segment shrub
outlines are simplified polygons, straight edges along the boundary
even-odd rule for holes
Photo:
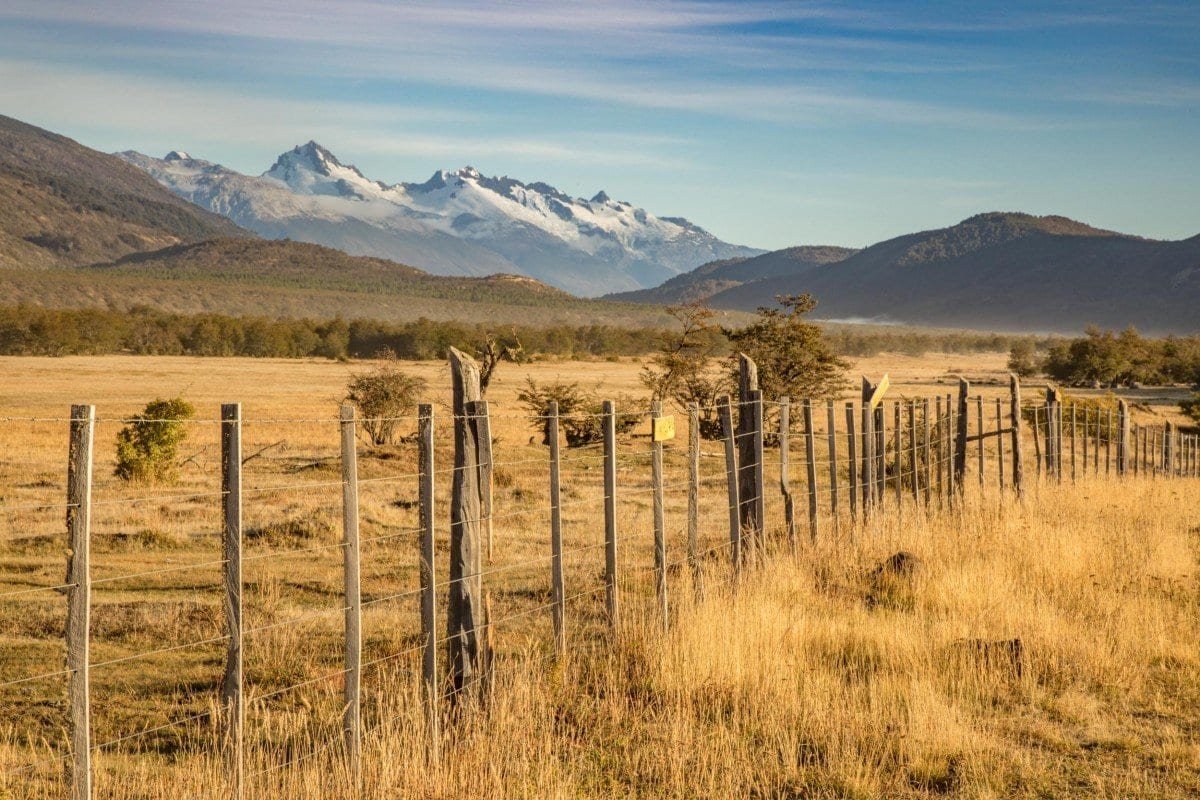
[[[1200,424],[1200,392],[1187,399],[1180,401],[1179,405],[1182,412],[1195,422]]]
[[[358,411],[360,428],[366,435],[370,443],[375,446],[391,444],[397,441],[401,418],[415,411],[419,396],[427,386],[425,380],[408,374],[397,368],[390,360],[372,371],[353,375],[347,386],[346,401],[354,405]]]
[[[700,408],[700,436],[710,439],[721,438],[721,429],[715,406],[718,397],[731,390],[726,377],[714,369],[714,360],[725,347],[720,329],[711,322],[715,312],[699,303],[666,308],[667,312],[680,323],[679,330],[664,332],[650,364],[643,368],[640,379],[656,401],[673,401],[683,409],[695,402]]]
[[[116,476],[128,481],[165,482],[174,479],[178,466],[177,458],[178,448],[187,436],[185,421],[194,417],[194,406],[178,397],[170,400],[157,399],[147,404],[142,413],[118,432],[116,448]]]
[[[582,389],[577,382],[556,381],[539,385],[531,378],[527,378],[526,387],[518,393],[518,400],[537,418],[534,422],[535,429],[541,432],[543,445],[549,443],[543,417],[550,402],[557,402],[561,429],[569,447],[576,447],[604,440],[602,423],[603,401],[596,392]],[[626,433],[636,425],[641,416],[635,413],[617,413],[615,426],[618,434]],[[636,406],[637,400],[626,395],[613,398],[618,409]]]
[[[1041,364],[1037,357],[1035,341],[1031,339],[1020,339],[1012,344],[1007,364],[1007,369],[1022,378],[1033,377],[1041,372]]]

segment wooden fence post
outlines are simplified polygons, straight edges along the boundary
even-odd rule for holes
[[[1100,468],[1100,454],[1102,441],[1101,430],[1101,418],[1102,410],[1097,407],[1095,417],[1093,459],[1093,472],[1098,476]]]
[[[919,449],[916,419],[916,399],[908,402],[907,414],[908,418],[909,440],[909,455],[911,475],[910,479],[914,505],[920,501],[921,485],[919,474]]]
[[[702,596],[702,572],[700,566],[698,539],[699,531],[700,454],[699,403],[692,402],[688,404],[689,427],[688,450],[688,466],[687,551],[687,558],[692,578],[694,596],[698,598]],[[786,467],[782,472],[786,477]]]
[[[665,513],[663,467],[663,443],[652,436],[653,521],[655,574],[656,574],[656,594],[665,631],[669,626],[667,583],[667,568],[665,544]],[[662,405],[660,401],[652,401],[651,418],[656,420],[662,416]]]
[[[762,449],[761,400],[757,364],[745,354],[739,354],[739,395],[738,440],[740,522],[745,532],[743,536],[744,542],[743,557],[755,558],[762,544],[759,536],[762,519],[759,513],[763,499],[759,490],[762,485]],[[758,418],[756,427],[756,410]]]
[[[239,403],[221,405],[222,433],[222,473],[225,606],[228,641],[222,690],[225,718],[226,741],[232,797],[241,798],[243,790],[243,726],[244,722],[242,621],[242,489],[241,407]]]
[[[1002,493],[1005,487],[1005,454],[1003,430],[1003,420],[1002,401],[998,396],[995,400],[995,408],[994,425],[996,433],[997,449],[997,458],[998,488]]]
[[[796,555],[796,541],[793,497],[790,487],[789,463],[790,459],[790,398],[785,396],[779,399],[779,434],[780,468],[780,490],[783,500],[786,536],[791,554]],[[804,412],[806,424],[806,448],[810,447],[809,443],[811,423],[811,408]]]
[[[477,427],[471,418],[472,405],[481,399],[479,366],[473,358],[452,347],[449,351],[453,395],[454,435],[454,463],[450,509],[449,588],[447,610],[447,629],[452,703],[457,703],[462,693],[470,687],[478,687],[481,676],[480,634],[484,624],[480,536],[482,512]]]
[[[619,626],[620,616],[620,607],[618,582],[617,533],[616,516],[617,512],[616,495],[617,471],[616,420],[615,404],[610,400],[605,400],[603,406],[604,489],[605,493],[604,511],[605,519],[605,571],[606,605],[610,626],[614,630]]]
[[[1010,375],[1010,412],[1012,463],[1012,484],[1017,497],[1021,496],[1024,488],[1023,484],[1024,474],[1023,454],[1021,432],[1022,427],[1020,381],[1016,373]]]
[[[1173,426],[1169,421],[1164,424],[1162,455],[1162,472],[1169,477],[1172,473],[1172,469],[1174,461],[1173,444],[1174,435],[1173,430]]]
[[[492,562],[494,549],[493,532],[494,463],[493,461],[489,403],[485,400],[480,400],[472,404],[469,411],[470,421],[475,425],[478,450],[481,513],[488,562]]]
[[[964,492],[965,478],[965,473],[967,461],[969,414],[969,396],[970,386],[968,381],[960,376],[959,381],[957,412],[957,422],[954,441],[953,484],[955,494],[960,495]]]
[[[875,472],[876,463],[875,454],[875,416],[870,406],[870,401],[875,388],[865,376],[861,380],[861,439],[862,445],[860,474],[862,487],[860,497],[864,520],[868,517],[873,506],[876,487]]]
[[[977,395],[976,400],[977,432],[978,436],[977,445],[978,467],[980,488],[984,488],[986,467],[986,453],[983,398],[982,395]]]
[[[432,404],[421,404],[418,408],[418,446],[420,561],[423,699],[429,760],[436,763],[440,755],[440,709],[437,674],[436,585],[435,516],[434,410]]]
[[[932,499],[933,482],[932,459],[933,455],[932,444],[932,425],[930,404],[928,398],[922,398],[923,432],[923,476],[924,502],[927,508],[931,505]]]
[[[839,507],[839,484],[836,430],[836,412],[834,400],[828,400],[826,405],[827,417],[827,447],[829,460],[830,494],[831,514],[835,531],[837,530],[839,523],[838,515]]]
[[[1128,474],[1129,464],[1130,421],[1128,411],[1128,403],[1121,398],[1118,402],[1118,428],[1117,451],[1117,472],[1119,477],[1124,477]]]
[[[546,410],[545,434],[549,447],[549,473],[551,560],[552,618],[556,659],[561,660],[565,655],[566,646],[565,631],[565,592],[561,519],[561,509],[559,408],[557,401],[550,401]]]
[[[935,409],[936,445],[936,486],[940,507],[945,504],[945,484],[947,472],[945,467],[946,455],[948,451],[946,437],[948,432],[945,425],[945,418],[943,414],[943,399],[940,395],[935,397]]]
[[[895,438],[895,473],[894,488],[898,512],[902,508],[903,492],[903,465],[905,450],[903,436],[903,415],[901,401],[897,400],[893,403]]]
[[[856,523],[858,506],[858,468],[856,422],[855,408],[853,402],[848,402],[845,407],[847,423],[848,460],[848,488],[850,516],[852,524]]]
[[[1089,455],[1089,440],[1088,433],[1090,429],[1088,422],[1090,415],[1090,410],[1085,406],[1083,410],[1082,454],[1082,462],[1084,475],[1088,472],[1090,456]]]
[[[738,454],[735,440],[736,432],[734,427],[732,411],[732,398],[726,395],[718,400],[718,413],[721,421],[724,443],[727,479],[730,548],[735,584],[740,575],[742,559],[741,555],[742,533],[740,521],[740,511]]]
[[[343,725],[347,751],[356,787],[361,786],[361,687],[362,662],[360,554],[358,487],[356,449],[356,411],[354,405],[340,406],[340,417],[343,515],[343,587],[345,613],[344,618],[344,663],[345,667]]]
[[[811,399],[804,399],[803,404],[803,418],[805,433],[806,475],[808,486],[808,505],[810,540],[815,543],[818,536],[818,496],[816,483],[817,477],[817,469],[815,453],[815,435],[812,404]]]
[[[957,445],[957,422],[958,416],[954,407],[951,394],[947,394],[945,398],[946,404],[946,431],[947,453],[946,462],[948,501],[948,505],[953,505],[956,492],[957,476],[955,469],[955,453]]]
[[[1072,482],[1076,481],[1078,477],[1077,468],[1077,458],[1076,454],[1078,441],[1077,430],[1077,403],[1071,402],[1071,408],[1070,419],[1071,425],[1070,448],[1070,469]]]
[[[90,617],[91,605],[90,538],[95,410],[93,405],[73,405],[70,410],[70,424],[68,457],[66,525],[68,537],[66,646],[72,751],[70,800],[92,800],[92,786],[90,708]]]

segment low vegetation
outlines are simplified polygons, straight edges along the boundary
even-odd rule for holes
[[[375,446],[389,445],[396,442],[405,422],[404,417],[414,413],[418,400],[426,388],[426,381],[403,371],[394,362],[394,356],[388,357],[382,365],[370,371],[354,374],[347,387],[346,402],[355,406],[360,421],[359,426],[369,443]]]
[[[186,421],[195,415],[194,405],[179,397],[171,399],[156,399],[147,404],[143,411],[117,433],[115,474],[124,480],[157,483],[168,482],[174,478],[178,465],[178,449],[187,436]]]
[[[1142,385],[1187,384],[1200,385],[1200,335],[1153,338],[1145,337],[1132,327],[1118,333],[1092,326],[1081,337],[1053,342],[1044,355],[1039,357],[1031,340],[1019,340],[1011,345],[1009,367],[1020,374],[1028,375],[1042,373],[1065,385],[1127,386]]]

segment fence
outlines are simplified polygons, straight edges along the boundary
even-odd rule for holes
[[[63,782],[74,800],[92,797],[96,754],[179,744],[223,753],[230,796],[237,797],[265,775],[328,751],[340,752],[356,784],[364,737],[385,729],[395,717],[364,713],[364,684],[376,672],[410,683],[422,710],[428,758],[439,758],[448,708],[469,709],[486,696],[499,671],[568,658],[578,641],[618,635],[628,617],[669,626],[673,591],[702,591],[707,580],[750,580],[754,565],[824,537],[855,537],[870,517],[958,507],[971,487],[1019,494],[1027,490],[1025,447],[1034,446],[1033,482],[1078,480],[1088,476],[1200,477],[1198,437],[1169,427],[1134,426],[1124,401],[1112,409],[1070,402],[1056,390],[1026,405],[1014,377],[1006,397],[986,401],[961,380],[956,394],[890,400],[864,379],[861,401],[764,400],[753,363],[743,359],[739,398],[686,408],[686,442],[664,438],[661,405],[633,412],[606,402],[600,414],[561,414],[554,403],[538,416],[495,413],[482,398],[474,362],[452,352],[453,400],[448,415],[423,404],[415,416],[385,420],[415,425],[415,437],[387,458],[359,458],[357,434],[366,421],[344,406],[336,419],[246,419],[239,404],[222,405],[220,419],[187,422],[212,433],[220,484],[191,491],[95,496],[96,427],[130,420],[98,420],[93,406],[73,406],[69,418],[8,421],[68,426],[66,502],[8,502],[10,553],[28,553],[46,575],[47,513],[66,513],[67,580],[52,584],[0,575],[4,617],[45,614],[30,598],[65,594],[64,660],[51,669],[46,635],[13,636],[13,657],[0,677],[0,694],[29,692],[6,705],[36,717],[66,683],[65,741],[50,744],[53,755],[2,766],[7,781]],[[108,672],[123,666],[133,675],[172,669],[194,689],[162,692],[162,719],[97,736],[93,713],[106,693],[139,694],[114,683]],[[148,505],[155,520],[186,518],[200,544],[220,557],[145,568],[142,552],[112,547]],[[111,612],[192,603],[201,592],[221,605],[188,607],[212,629],[194,639],[123,650],[104,638],[140,642],[139,634],[114,624]],[[252,720],[313,686],[326,688],[325,702],[306,704],[324,721],[298,732],[280,763],[248,768],[243,755],[263,733]],[[497,459],[493,423],[507,421],[536,428],[528,457]],[[278,456],[275,430],[307,426],[326,449]],[[596,425],[598,443],[562,454],[562,425]],[[337,539],[313,543],[296,527],[332,510]],[[329,472],[318,480],[271,482],[265,464],[272,458],[287,463],[290,476]],[[281,597],[307,595],[335,602],[284,614]],[[710,446],[699,437],[704,421],[719,421],[720,441]],[[153,581],[200,572],[207,578],[164,586]],[[618,429],[633,424],[653,434],[619,437]],[[29,722],[29,754],[44,729]],[[517,622],[510,647],[496,631]],[[245,572],[279,570],[275,583]],[[204,628],[184,614],[177,629]],[[208,655],[185,662],[170,660],[198,650]],[[148,615],[127,625],[154,628]],[[110,563],[97,567],[95,545]],[[17,650],[22,637],[38,645]],[[390,472],[393,460],[410,466]]]

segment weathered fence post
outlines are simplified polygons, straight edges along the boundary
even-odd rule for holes
[[[959,377],[959,384],[957,406],[957,425],[955,431],[953,468],[954,472],[952,485],[956,495],[960,495],[964,492],[966,467],[968,455],[969,397],[970,385],[965,378]],[[982,436],[982,425],[979,432]]]
[[[457,703],[465,690],[478,685],[480,677],[480,634],[484,622],[481,570],[480,524],[482,509],[477,428],[471,415],[472,405],[481,399],[479,366],[473,358],[452,347],[449,351],[453,396],[452,411],[454,418],[454,463],[450,507],[449,588],[447,608],[447,630],[452,703]]]
[[[859,492],[857,447],[856,418],[854,403],[848,402],[845,407],[847,426],[847,432],[848,452],[847,456],[848,466],[848,488],[850,517],[852,525],[857,522],[858,497]]]
[[[689,428],[688,449],[688,497],[687,520],[687,558],[692,579],[694,596],[698,598],[702,596],[702,576],[698,548],[699,521],[700,465],[700,420],[698,403],[693,402],[688,405]]]
[[[487,559],[490,564],[493,558],[493,518],[494,472],[489,402],[485,400],[479,400],[470,407],[469,414],[471,421],[476,427],[478,449],[481,510],[482,522],[485,532]]]
[[[663,464],[663,442],[656,436],[652,436],[653,521],[655,573],[656,577],[656,593],[664,629],[669,627],[667,583],[667,566],[665,544],[665,514]],[[662,416],[662,405],[660,401],[652,401],[651,417],[654,421]]]
[[[732,398],[726,395],[718,400],[718,412],[722,427],[726,466],[730,545],[730,551],[735,583],[740,575],[742,558],[741,557],[742,533],[740,518],[740,512],[738,454],[735,439],[736,433],[734,427],[732,411]]]
[[[343,727],[350,764],[356,787],[361,785],[361,685],[362,663],[360,553],[357,461],[356,454],[356,413],[354,405],[341,405],[340,410],[340,430],[342,478],[343,544],[344,650],[345,681],[344,688]]]
[[[1070,420],[1071,424],[1070,449],[1070,469],[1072,482],[1076,481],[1078,477],[1077,468],[1077,446],[1078,442],[1077,427],[1077,403],[1072,402],[1071,407]]]
[[[943,413],[943,398],[939,395],[934,398],[935,402],[936,449],[936,485],[940,508],[945,502],[945,483],[948,472],[945,467],[946,455],[948,450],[946,438],[948,434]]]
[[[549,446],[549,473],[551,561],[552,615],[555,655],[560,661],[565,655],[565,593],[561,520],[561,509],[559,408],[557,401],[550,401],[546,410],[545,436]]]
[[[985,483],[986,461],[985,428],[983,398],[981,394],[976,397],[977,427],[977,448],[979,480],[981,490]]]
[[[874,500],[876,488],[875,471],[876,464],[875,453],[876,438],[875,433],[875,416],[870,403],[875,388],[865,376],[861,380],[861,426],[862,448],[860,473],[862,486],[861,493],[862,508],[864,519],[869,516]]]
[[[924,502],[927,507],[931,505],[933,485],[932,456],[932,425],[930,404],[928,398],[922,398],[923,431],[923,476]]]
[[[763,545],[761,538],[762,517],[761,513],[763,498],[760,490],[763,483],[761,404],[757,364],[745,354],[739,354],[739,394],[738,441],[740,522],[745,532],[743,557],[754,558]]]
[[[435,513],[434,411],[432,404],[421,404],[418,408],[418,445],[420,556],[423,703],[425,715],[428,753],[431,762],[438,760],[440,747],[440,716],[437,673],[436,586]]]
[[[779,439],[780,461],[780,490],[783,501],[786,534],[791,555],[796,555],[796,540],[794,516],[794,503],[790,485],[789,465],[790,457],[790,398],[785,396],[779,399]],[[811,447],[808,441],[811,437],[811,409],[807,407],[809,401],[805,400],[806,408],[804,415],[806,425],[806,450]]]
[[[239,403],[221,405],[224,579],[227,634],[227,649],[222,687],[225,721],[226,743],[231,785],[231,796],[241,798],[243,790],[243,726],[244,722],[242,620],[242,478],[241,407]]]
[[[1124,477],[1128,474],[1129,464],[1130,422],[1127,402],[1121,398],[1118,402],[1118,428],[1117,451],[1117,472],[1119,477]]]
[[[620,610],[618,583],[617,536],[616,513],[617,454],[616,435],[616,415],[614,402],[606,399],[603,404],[604,486],[605,496],[604,508],[605,530],[605,571],[606,605],[610,625],[614,630],[619,626]]]
[[[952,401],[952,394],[947,394],[945,399],[946,403],[946,431],[947,453],[946,463],[947,479],[948,505],[953,505],[956,492],[957,475],[955,469],[955,452],[957,444],[957,438],[956,434],[958,415]]]
[[[1023,492],[1024,465],[1021,432],[1022,427],[1020,383],[1017,374],[1010,374],[1010,406],[1012,457],[1012,483],[1015,492],[1019,498]]]
[[[1164,424],[1162,455],[1162,471],[1164,475],[1169,476],[1172,474],[1172,469],[1174,461],[1173,442],[1174,437],[1173,426],[1169,421]]]
[[[1105,472],[1106,476],[1111,474],[1112,466],[1112,454],[1113,428],[1112,413],[1111,409],[1106,409],[1104,413],[1105,415]]]
[[[1090,410],[1085,406],[1083,410],[1082,454],[1082,461],[1084,474],[1088,473],[1089,461],[1089,439],[1088,435],[1089,427],[1088,421],[1090,416]]]
[[[1101,418],[1102,410],[1097,407],[1095,417],[1093,457],[1093,471],[1098,476],[1100,467],[1100,454],[1102,441],[1101,430]]]
[[[1060,418],[1059,414],[1060,404],[1058,389],[1050,385],[1047,389],[1046,398],[1047,419],[1046,438],[1046,467],[1049,478],[1061,480],[1061,468],[1059,463],[1061,438],[1061,431],[1059,426]]]
[[[72,751],[70,800],[92,800],[90,704],[90,619],[91,605],[90,538],[95,410],[93,405],[72,405],[70,412],[70,423],[68,456],[66,524],[68,537],[66,646]]]
[[[907,412],[909,436],[909,455],[911,475],[911,488],[914,504],[920,502],[919,455],[916,418],[916,399],[908,402]]]
[[[803,418],[805,434],[806,475],[808,486],[808,505],[810,540],[815,544],[818,534],[818,495],[816,483],[817,477],[817,471],[815,447],[815,435],[812,404],[811,399],[804,399],[803,404]]]
[[[838,514],[839,508],[839,482],[837,453],[836,412],[835,401],[829,399],[826,404],[827,418],[827,445],[829,460],[830,496],[831,514],[835,531],[837,530],[839,523]]]
[[[898,512],[902,508],[903,494],[903,464],[905,452],[903,436],[903,415],[901,401],[897,400],[893,405],[893,409],[895,436],[895,473],[894,488]]]

